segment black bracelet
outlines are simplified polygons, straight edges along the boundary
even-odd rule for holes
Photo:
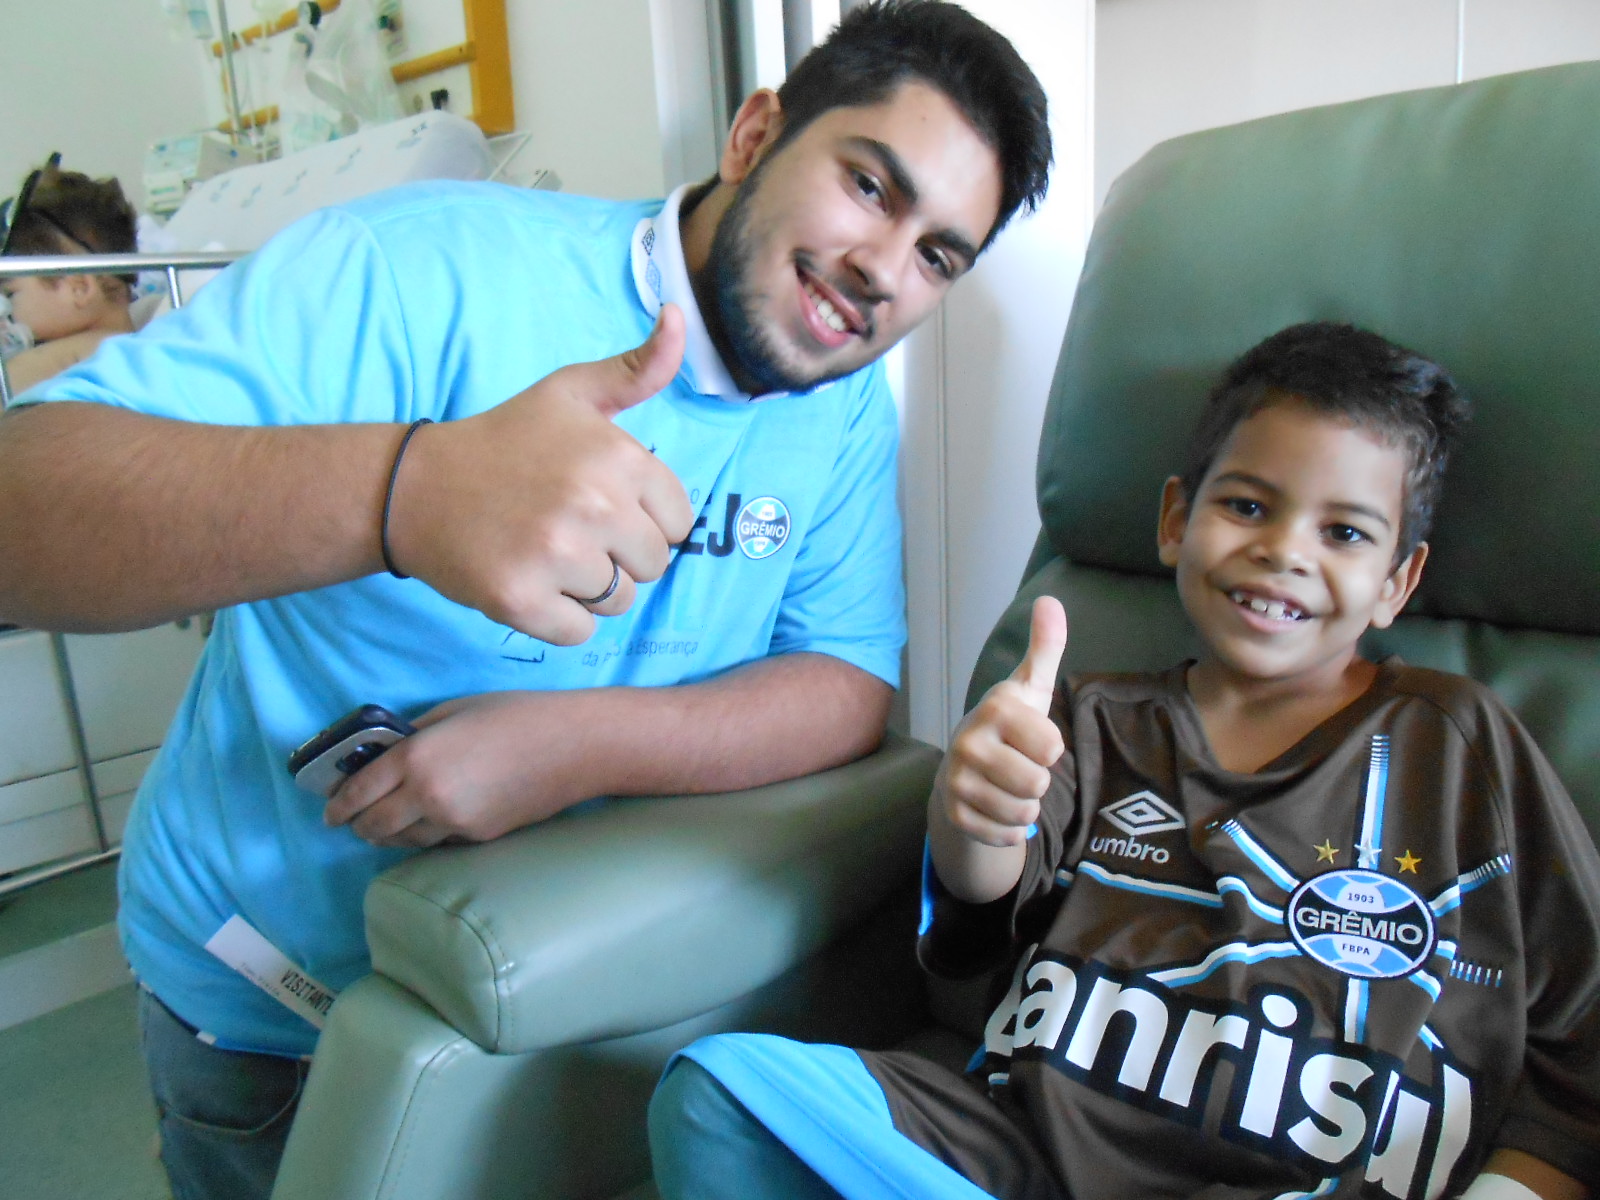
[[[389,538],[389,525],[392,503],[401,463],[411,439],[422,426],[433,423],[432,418],[420,418],[408,426],[399,444],[389,475],[381,518],[380,543],[383,562],[389,573],[396,579],[407,579],[411,577],[400,571],[394,563]]]

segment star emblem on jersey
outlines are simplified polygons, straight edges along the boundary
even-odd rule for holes
[[[1416,874],[1421,859],[1412,855],[1408,848],[1402,856],[1396,857],[1395,861],[1400,872]]]
[[[1158,796],[1146,789],[1130,795],[1101,810],[1101,816],[1126,833],[1136,836],[1185,828],[1185,823],[1181,814]]]
[[[1317,854],[1317,862],[1323,862],[1334,863],[1339,849],[1331,845],[1331,840],[1325,838],[1324,843],[1313,847]]]

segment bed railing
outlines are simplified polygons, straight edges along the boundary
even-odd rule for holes
[[[242,257],[244,252],[228,251],[167,254],[5,256],[0,259],[0,280],[32,276],[63,276],[83,274],[133,274],[157,271],[165,274],[169,297],[174,308],[181,307],[184,300],[180,273],[185,270],[220,269]],[[9,404],[12,396],[4,365],[0,362],[0,408]]]
[[[112,844],[95,778],[82,712],[77,700],[64,638],[62,634],[49,634],[78,770],[83,783],[84,797],[91,818],[96,848],[0,878],[0,897],[81,869],[117,858],[121,848]],[[0,280],[28,276],[62,276],[80,274],[130,274],[160,270],[165,276],[169,298],[174,308],[183,306],[184,298],[180,271],[222,269],[243,256],[243,251],[166,254],[12,256],[0,257]],[[4,365],[0,361],[0,410],[13,399]],[[12,631],[0,625],[0,636]]]

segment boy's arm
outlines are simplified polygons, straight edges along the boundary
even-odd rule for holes
[[[1028,650],[1015,672],[988,692],[957,729],[930,796],[928,823],[930,855],[941,883],[954,897],[972,904],[984,904],[1004,896],[1015,887],[1022,873],[1030,829],[1036,824],[1052,766],[1064,752],[1064,736],[1049,714],[1068,629],[1063,608],[1056,598],[1042,595],[1034,603]]]
[[[1591,1191],[1580,1181],[1535,1157],[1522,1151],[1501,1148],[1494,1151],[1483,1171],[1462,1195],[1462,1200],[1529,1200],[1530,1196],[1543,1200],[1586,1200]]]
[[[41,343],[16,355],[6,362],[7,381],[13,395],[17,395],[43,381],[51,378],[92,354],[102,340],[113,334],[103,331],[82,331]]]

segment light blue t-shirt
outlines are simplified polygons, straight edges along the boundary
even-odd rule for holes
[[[239,915],[311,977],[338,990],[369,970],[361,901],[368,881],[407,852],[379,849],[322,822],[323,800],[296,787],[284,766],[291,749],[339,715],[366,702],[412,717],[447,699],[490,691],[688,683],[769,655],[826,652],[896,684],[905,623],[895,488],[897,416],[878,366],[805,394],[753,401],[696,394],[691,363],[665,392],[619,415],[616,421],[676,471],[700,518],[661,580],[642,585],[628,614],[599,620],[596,635],[577,647],[548,646],[445,599],[422,582],[381,575],[222,611],[163,748],[146,776],[125,833],[121,915],[124,945],[136,974],[179,1015],[225,1046],[288,1054],[310,1053],[316,1030],[203,948],[230,916]],[[106,347],[46,389],[49,399],[93,400],[186,420],[243,425],[460,419],[496,405],[563,365],[611,356],[644,340],[653,317],[633,270],[634,241],[661,203],[621,204],[492,185],[432,183],[405,187],[311,216],[211,282],[186,308]]]

